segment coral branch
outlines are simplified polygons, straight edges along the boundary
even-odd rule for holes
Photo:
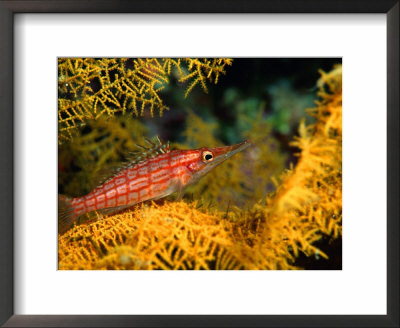
[[[176,68],[181,81],[190,83],[186,90],[185,98],[199,82],[205,92],[207,92],[206,79],[213,82],[213,73],[215,77],[214,82],[216,83],[220,73],[225,74],[225,65],[231,65],[232,59],[211,60],[205,59],[164,59],[152,58],[140,59],[118,58],[114,59],[106,58],[99,59],[93,58],[59,58],[58,63],[58,83],[59,143],[70,141],[79,127],[85,124],[87,120],[97,119],[102,116],[113,116],[119,113],[131,113],[137,116],[143,116],[147,109],[153,118],[156,109],[160,116],[169,108],[164,103],[160,95],[165,85],[169,83],[169,76],[172,72],[172,67]],[[185,73],[188,68],[190,74]]]

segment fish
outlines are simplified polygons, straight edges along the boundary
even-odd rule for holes
[[[145,139],[147,146],[137,145],[141,150],[130,154],[126,163],[115,169],[112,175],[85,196],[73,198],[63,195],[58,195],[58,230],[61,235],[71,228],[80,216],[93,211],[98,211],[106,214],[119,211],[143,202],[163,198],[177,192],[177,200],[181,199],[183,188],[195,183],[209,172],[229,158],[252,145],[249,139],[234,145],[211,148],[207,147],[185,150],[171,150],[168,142],[163,144],[157,136],[152,139]]]

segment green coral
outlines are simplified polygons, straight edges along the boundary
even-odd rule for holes
[[[311,107],[315,99],[315,94],[310,92],[302,93],[294,90],[291,84],[288,80],[281,80],[273,85],[268,87],[267,90],[271,98],[272,114],[269,116],[268,120],[279,132],[286,135],[289,134],[292,129],[295,128],[299,121],[305,114],[305,109]],[[312,119],[307,117],[308,123],[312,123]]]

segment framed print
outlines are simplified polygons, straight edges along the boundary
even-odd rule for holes
[[[194,4],[178,1],[106,1],[83,3],[64,1],[1,1],[2,116],[1,141],[2,209],[1,230],[1,324],[5,326],[225,326],[398,326],[398,87],[399,1],[302,2],[289,0],[285,2],[225,2]]]

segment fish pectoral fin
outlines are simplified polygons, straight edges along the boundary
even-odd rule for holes
[[[179,183],[178,186],[178,193],[176,199],[176,201],[180,201],[182,199],[183,193],[183,187],[181,183]]]
[[[115,207],[109,208],[99,209],[96,211],[103,215],[107,215],[114,214],[122,210],[126,209],[135,205],[136,204],[130,204],[126,205],[123,205]]]

